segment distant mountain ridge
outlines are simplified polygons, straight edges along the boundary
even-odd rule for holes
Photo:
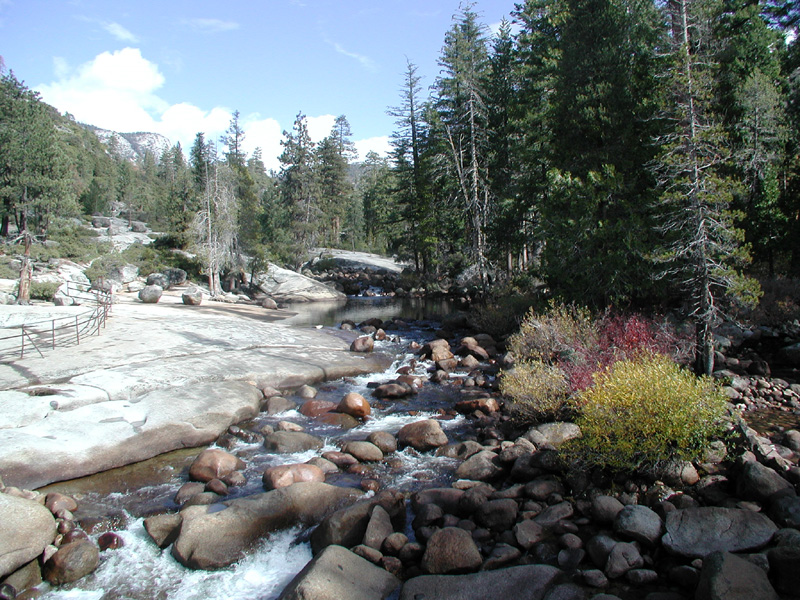
[[[169,139],[160,134],[149,132],[142,132],[122,133],[104,129],[90,125],[85,126],[94,132],[100,140],[112,149],[114,145],[114,140],[116,136],[116,151],[121,157],[134,162],[144,158],[146,152],[151,152],[157,163],[164,151],[169,149],[172,145]]]

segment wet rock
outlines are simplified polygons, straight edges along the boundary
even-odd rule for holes
[[[392,556],[399,556],[401,551],[406,544],[408,544],[408,538],[405,534],[398,532],[390,532],[385,539],[381,547],[381,550],[384,554]]]
[[[376,431],[378,432],[373,432],[368,435],[367,440],[376,446],[385,454],[389,454],[395,452],[397,449],[397,439],[390,433],[382,431]]]
[[[420,351],[421,357],[436,362],[452,359],[454,356],[450,349],[449,343],[443,339],[437,339],[423,345]]]
[[[351,551],[374,564],[378,564],[383,556],[383,555],[380,551],[365,545],[361,544],[352,548]]]
[[[784,496],[775,498],[770,504],[769,511],[769,515],[775,523],[782,527],[791,527],[796,529],[800,529],[800,498],[793,496]]]
[[[501,568],[519,559],[522,554],[519,549],[511,545],[503,543],[498,543],[491,551],[489,555],[484,562],[481,568],[484,571],[492,570]]]
[[[546,528],[551,528],[556,525],[562,520],[571,518],[575,512],[571,502],[565,501],[547,507],[538,515],[533,520]]]
[[[43,578],[53,585],[60,585],[75,581],[93,572],[99,564],[99,548],[93,543],[86,540],[79,540],[61,546],[55,554],[43,564]]]
[[[491,481],[496,479],[504,473],[504,470],[498,459],[497,454],[489,450],[485,450],[471,456],[466,460],[456,469],[455,476],[460,479],[467,479],[477,481]]]
[[[544,501],[553,494],[558,494],[563,495],[565,491],[563,486],[560,481],[552,476],[540,477],[528,483],[525,487],[525,495],[531,499]]]
[[[708,555],[704,560],[699,583],[694,596],[696,600],[778,600],[778,596],[770,583],[764,570],[744,559],[728,552],[717,551]]]
[[[212,448],[204,450],[194,461],[190,467],[189,474],[192,479],[202,482],[207,482],[213,479],[220,479],[234,471],[245,469],[245,463],[237,457],[229,453],[222,450]]]
[[[291,400],[281,396],[272,396],[266,400],[262,407],[262,411],[269,415],[273,415],[287,411],[296,409],[298,404]]]
[[[482,559],[477,547],[469,533],[462,529],[455,527],[446,527],[435,532],[428,541],[421,565],[424,571],[433,574],[457,574],[476,570],[482,565]]]
[[[331,401],[322,400],[308,399],[299,406],[299,412],[305,416],[311,418],[317,418],[336,409],[337,405]]]
[[[419,451],[428,451],[443,446],[448,442],[447,437],[438,421],[432,419],[428,419],[408,424],[402,427],[399,431],[397,435],[398,442],[401,447],[410,446]]]
[[[472,456],[484,450],[483,446],[477,442],[470,440],[469,441],[448,444],[437,449],[436,452],[436,456],[441,456],[463,460],[466,460]]]
[[[372,352],[374,348],[374,341],[371,336],[367,335],[356,338],[351,344],[350,351],[354,352],[358,352],[365,353]]]
[[[384,508],[389,515],[393,517],[405,511],[405,499],[399,492],[387,490],[377,494],[372,498],[361,501],[336,511],[324,518],[311,534],[311,543],[312,551],[316,554],[331,545],[339,545],[351,547],[361,543],[364,538],[371,516],[373,507],[378,504]]]
[[[480,411],[486,414],[497,412],[501,409],[497,401],[493,398],[478,398],[476,399],[463,400],[455,404],[454,409],[461,414],[470,414],[476,411]]]
[[[350,415],[357,419],[363,419],[370,415],[371,411],[371,408],[368,401],[360,394],[352,392],[345,395],[344,397],[337,407],[337,411],[346,414]]]
[[[534,600],[541,600],[545,594],[562,575],[562,571],[554,567],[542,564],[518,566],[472,574],[455,576],[429,575],[409,579],[403,586],[399,600],[485,600],[491,598],[521,598],[520,591],[524,589],[524,598]]]
[[[72,497],[56,492],[51,492],[46,495],[45,500],[45,506],[54,514],[58,513],[61,510],[67,510],[73,512],[77,510],[78,506],[77,502]]]
[[[315,388],[309,385],[305,384],[298,388],[294,395],[302,399],[309,400],[313,399],[317,396],[318,392]]]
[[[162,295],[163,291],[163,287],[156,285],[147,285],[139,291],[138,296],[139,300],[144,303],[157,303],[160,299]]]
[[[183,519],[179,535],[172,548],[172,554],[184,566],[197,569],[216,569],[224,567],[238,560],[255,544],[270,532],[297,524],[308,525],[318,522],[342,503],[361,497],[361,492],[317,482],[302,482],[272,491],[221,502],[223,508],[202,506],[190,507],[181,511]]]
[[[703,557],[717,551],[733,552],[759,549],[767,545],[777,529],[776,525],[763,514],[746,510],[717,507],[701,507],[671,511],[666,516],[666,532],[662,539],[663,546],[672,553],[688,557]]]
[[[337,427],[344,430],[351,429],[359,425],[359,421],[350,415],[333,412],[327,412],[316,418],[316,420],[322,423]]]
[[[301,482],[325,482],[325,474],[322,469],[317,466],[309,464],[290,464],[272,467],[265,470],[262,477],[262,484],[267,491],[285,487]]]
[[[583,589],[576,584],[570,583],[563,583],[555,586],[546,593],[543,600],[586,600],[587,596]]]
[[[0,578],[12,573],[41,554],[45,548],[55,540],[57,526],[56,521],[49,510],[37,502],[0,493]]]
[[[265,437],[264,447],[273,453],[286,454],[300,452],[311,450],[317,450],[323,447],[323,442],[320,438],[301,432],[276,432]]]
[[[636,505],[625,506],[618,514],[614,524],[614,531],[624,537],[635,540],[652,547],[657,543],[664,531],[663,523],[660,517],[652,510],[644,506]]]
[[[400,581],[393,575],[343,547],[334,545],[328,547],[304,568],[281,593],[278,600],[381,600],[385,598],[400,585]]]
[[[165,548],[172,544],[177,539],[182,521],[181,514],[161,514],[148,517],[144,520],[144,526],[147,533],[159,548]]]
[[[290,431],[301,432],[305,430],[304,427],[296,423],[288,421],[279,421],[275,427],[273,432],[276,431]]]
[[[412,497],[412,508],[418,512],[423,505],[430,504],[437,504],[445,513],[457,515],[461,514],[460,501],[464,494],[463,490],[452,488],[429,488],[415,493]]]
[[[183,505],[188,500],[195,495],[202,493],[205,489],[205,484],[198,482],[188,482],[180,487],[174,498],[174,502],[179,505]]]
[[[322,457],[328,460],[341,469],[346,469],[354,465],[358,464],[358,459],[348,453],[337,451],[329,451],[322,454]]]
[[[334,473],[340,471],[336,464],[322,457],[314,457],[309,459],[306,464],[312,465],[317,467],[321,469],[326,475],[330,473]]]
[[[611,579],[619,578],[632,569],[636,569],[644,565],[644,560],[636,546],[632,543],[620,542],[614,545],[609,554],[605,568],[606,575]]]
[[[376,398],[393,399],[403,398],[414,393],[414,389],[410,385],[399,383],[387,383],[381,385],[374,389],[373,394]]]
[[[5,599],[14,600],[20,592],[37,586],[42,583],[41,569],[38,560],[29,563],[14,572],[3,579],[0,588],[1,591],[3,586],[8,586],[13,587],[13,595],[7,587]],[[1,592],[0,598],[4,598]]]
[[[107,532],[98,537],[97,541],[100,551],[104,551],[110,549],[115,550],[124,547],[125,543],[122,537],[118,534],[114,532]]]
[[[394,530],[392,525],[390,516],[386,510],[378,504],[372,508],[372,513],[363,540],[364,545],[380,550],[385,540]]]
[[[342,449],[344,452],[352,455],[361,462],[378,462],[382,461],[384,457],[383,454],[379,448],[370,442],[364,441],[350,441],[345,443]]]

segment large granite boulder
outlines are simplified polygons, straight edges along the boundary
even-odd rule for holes
[[[99,547],[89,540],[80,539],[75,541],[62,545],[54,555],[44,563],[42,575],[50,584],[59,585],[76,581],[93,572],[99,566]]]
[[[266,272],[257,275],[255,283],[269,296],[279,303],[342,300],[346,299],[345,295],[333,288],[295,272],[270,264]]]
[[[702,558],[716,551],[733,552],[756,550],[767,545],[778,527],[763,514],[747,510],[716,507],[698,507],[678,510],[668,513],[666,519],[666,532],[662,538],[662,543],[667,550],[678,555],[695,558]]]
[[[730,553],[717,551],[707,556],[704,560],[699,582],[694,596],[695,600],[778,600],[779,597],[770,583],[766,573],[762,568],[745,559]]]
[[[173,546],[172,552],[176,559],[187,567],[199,569],[220,569],[238,560],[261,538],[270,532],[299,524],[308,525],[316,523],[345,503],[352,502],[363,494],[359,491],[316,482],[303,482],[272,491],[223,502],[223,509],[219,510],[220,505],[208,506],[191,506],[181,511],[182,523],[179,534]]]
[[[182,300],[183,304],[193,306],[197,306],[201,304],[203,299],[203,294],[201,289],[195,286],[190,286],[186,291],[182,293]]]
[[[428,419],[404,425],[398,432],[397,437],[400,446],[410,446],[419,451],[428,451],[446,445],[448,442],[447,437],[438,421],[432,419]]]
[[[458,527],[446,527],[436,531],[428,541],[421,565],[423,570],[432,574],[455,574],[475,571],[481,566],[483,559],[470,533]]]
[[[388,596],[400,585],[400,581],[393,575],[341,546],[333,545],[328,547],[310,562],[306,566],[283,591],[278,600],[382,600]]]
[[[144,303],[157,303],[160,299],[163,292],[163,288],[157,285],[147,285],[139,291],[138,298]]]
[[[56,534],[56,522],[51,512],[39,503],[22,498],[0,493],[0,580],[40,555],[46,546],[52,543]]]
[[[465,575],[429,575],[412,578],[404,583],[399,600],[419,600],[423,599],[450,600],[485,600],[489,598],[525,598],[525,600],[542,600],[547,592],[558,582],[563,574],[557,567],[540,564],[513,567]]]
[[[192,479],[202,482],[208,482],[214,479],[223,479],[235,471],[245,469],[245,463],[237,457],[223,450],[214,448],[210,448],[201,452],[193,462],[190,467],[189,474]]]

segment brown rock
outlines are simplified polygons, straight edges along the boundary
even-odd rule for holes
[[[407,424],[399,430],[397,437],[400,446],[410,446],[419,451],[428,451],[446,445],[448,442],[447,437],[438,421],[430,419]]]
[[[336,404],[332,402],[324,400],[308,400],[300,406],[299,411],[302,414],[310,418],[314,418],[334,410],[338,407]]]
[[[373,432],[368,435],[367,440],[375,445],[385,454],[389,454],[395,452],[397,449],[397,440],[390,432],[378,431],[377,432]]]
[[[118,549],[125,546],[125,542],[116,532],[106,532],[99,537],[97,541],[99,547],[102,552],[108,549]]]
[[[158,547],[163,549],[169,546],[177,539],[182,521],[181,514],[161,514],[148,517],[144,520],[144,527],[148,534]]]
[[[474,571],[481,567],[482,561],[481,555],[471,535],[465,530],[455,527],[446,527],[435,532],[429,539],[421,564],[424,571],[433,574],[456,574]]]
[[[91,542],[86,540],[80,540],[61,546],[58,550],[43,566],[43,577],[52,584],[59,585],[75,581],[93,572],[99,564],[99,548]]]
[[[77,510],[78,506],[76,501],[72,497],[56,492],[49,492],[45,498],[45,506],[55,515],[60,510],[67,510],[73,512]]]
[[[379,448],[373,444],[366,441],[349,441],[343,447],[343,452],[350,454],[360,461],[365,462],[380,462],[383,458],[383,454]]]
[[[266,469],[262,477],[262,482],[264,487],[267,491],[289,486],[295,483],[304,482],[324,482],[325,478],[325,473],[317,466],[309,464],[292,464],[290,465],[282,465]]]
[[[245,469],[245,464],[242,460],[231,454],[222,450],[216,449],[207,449],[200,453],[193,463],[190,468],[189,474],[192,479],[203,482],[207,482],[215,478],[220,479],[234,471]]]
[[[371,414],[371,408],[368,401],[361,395],[352,391],[343,397],[337,408],[338,411],[352,416],[358,419],[363,419]]]
[[[374,342],[372,336],[361,336],[352,342],[350,347],[350,351],[354,352],[358,352],[367,353],[372,351],[374,347]]]

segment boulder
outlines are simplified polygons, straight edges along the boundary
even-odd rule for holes
[[[611,579],[619,578],[632,569],[636,569],[644,565],[644,560],[638,549],[633,543],[619,542],[614,545],[609,554],[605,568],[605,574]]]
[[[289,584],[279,596],[279,600],[382,600],[388,596],[400,585],[400,581],[392,574],[341,546],[331,545],[311,561],[306,566]]]
[[[335,510],[343,503],[351,502],[362,495],[357,490],[337,487],[317,482],[303,482],[272,491],[227,501],[213,507],[205,506],[193,506],[180,511],[183,521],[178,537],[173,545],[172,552],[176,559],[185,566],[198,569],[219,569],[238,561],[250,548],[270,532],[300,524],[307,526],[316,523]]]
[[[202,303],[203,295],[202,290],[195,286],[191,286],[184,292],[183,292],[181,297],[184,305],[198,306]]]
[[[267,491],[284,487],[301,482],[325,482],[325,474],[320,467],[309,464],[291,464],[277,466],[266,469],[262,477],[262,484]]]
[[[310,418],[316,418],[324,414],[335,410],[337,406],[335,403],[326,400],[308,399],[300,405],[299,410],[300,413]]]
[[[659,515],[649,508],[639,505],[630,505],[623,508],[618,514],[614,523],[614,531],[624,537],[647,545],[651,547],[656,545],[664,530],[664,525]]]
[[[618,499],[612,496],[600,495],[592,499],[592,515],[599,523],[613,523],[619,513],[623,510],[624,506]]]
[[[3,493],[0,493],[0,580],[40,555],[46,547],[52,543],[56,535],[56,521],[49,510],[37,502]]]
[[[279,303],[306,302],[319,301],[346,300],[346,296],[333,288],[314,280],[299,273],[278,267],[271,263],[266,272],[259,274],[254,281],[265,293]]]
[[[162,290],[166,290],[170,289],[170,282],[166,275],[162,273],[152,273],[147,276],[146,281],[146,286],[159,286]]]
[[[351,343],[350,350],[352,352],[358,352],[365,353],[372,352],[374,348],[374,339],[370,336],[362,336],[357,338]]]
[[[272,396],[265,401],[262,407],[262,411],[269,415],[273,415],[287,411],[297,409],[297,403],[281,396]]]
[[[341,509],[327,516],[311,534],[311,543],[312,551],[316,554],[331,545],[340,545],[350,547],[360,544],[363,540],[372,515],[372,510],[375,505],[381,505],[391,517],[405,513],[405,500],[402,494],[395,491],[387,490],[377,494],[372,498],[358,502],[350,506]]]
[[[388,398],[393,399],[402,398],[414,394],[415,390],[412,386],[398,382],[384,383],[373,390],[373,395],[378,398]]]
[[[165,513],[151,516],[144,519],[144,526],[147,533],[160,549],[164,549],[173,543],[179,534],[182,518],[180,514],[170,513]]]
[[[139,300],[144,303],[157,303],[160,299],[164,289],[157,285],[147,285],[139,291],[138,296]]]
[[[496,479],[503,474],[504,470],[498,459],[497,454],[488,450],[484,450],[472,455],[468,458],[456,469],[455,476],[459,479],[466,479],[478,481],[490,481]]]
[[[99,564],[99,548],[89,540],[78,540],[61,546],[55,554],[43,564],[42,574],[45,580],[54,585],[60,585],[75,581],[93,572]]]
[[[581,437],[581,431],[579,426],[574,423],[566,422],[554,422],[537,425],[531,429],[523,436],[538,447],[546,446],[554,448],[557,448],[568,440]]]
[[[391,433],[383,431],[376,431],[378,432],[373,432],[368,435],[367,440],[376,446],[385,454],[389,454],[395,452],[397,449],[397,440]]]
[[[269,297],[264,297],[261,301],[261,305],[264,309],[271,310],[277,310],[278,306],[277,302],[273,299]]]
[[[344,452],[350,454],[362,462],[380,462],[384,458],[381,450],[376,446],[370,442],[366,441],[350,441],[345,443],[342,449]]]
[[[403,426],[398,432],[397,437],[400,447],[409,446],[419,451],[428,451],[446,445],[448,441],[447,437],[438,421],[431,419],[411,423]]]
[[[779,597],[770,583],[764,570],[745,559],[728,552],[717,551],[708,555],[704,560],[699,582],[694,596],[695,600],[778,600]]]
[[[539,564],[519,566],[465,575],[428,575],[416,577],[406,581],[402,588],[399,600],[478,600],[512,598],[525,598],[525,600],[542,600],[547,592],[561,577],[563,573],[557,567]]]
[[[211,448],[202,451],[194,461],[189,470],[189,474],[192,479],[202,482],[208,482],[214,479],[221,479],[229,475],[235,471],[245,469],[245,463],[237,457],[223,450]]]
[[[187,280],[187,272],[182,269],[173,267],[169,267],[163,270],[163,274],[166,278],[170,286],[180,286],[185,284]]]
[[[765,503],[777,495],[796,495],[793,485],[782,477],[774,470],[760,463],[753,461],[744,464],[737,480],[737,493],[741,498],[752,499]]]
[[[518,546],[524,550],[528,550],[536,544],[544,539],[548,534],[542,526],[532,520],[526,519],[516,524],[513,529],[513,534]]]
[[[446,527],[436,531],[428,541],[421,565],[423,570],[432,574],[456,574],[478,570],[482,563],[482,557],[470,533],[463,529],[456,527]]]
[[[309,434],[301,432],[289,432],[279,431],[265,437],[264,447],[273,453],[286,454],[321,449],[324,445],[323,441],[319,438]]]
[[[146,224],[140,221],[132,221],[130,225],[131,232],[140,233],[147,233],[147,228]]]
[[[662,541],[665,548],[672,553],[691,558],[702,558],[716,551],[733,552],[756,550],[767,545],[778,528],[766,515],[748,510],[717,507],[697,507],[677,510],[667,513],[665,531]]]
[[[493,531],[501,532],[512,528],[516,521],[519,508],[517,502],[511,498],[490,500],[482,504],[475,512],[474,519],[480,526]]]
[[[394,531],[390,516],[386,510],[378,504],[372,507],[372,512],[363,540],[363,544],[377,550],[381,550],[384,542]]]
[[[350,415],[358,419],[363,419],[370,415],[371,409],[369,402],[360,394],[353,392],[346,394],[339,404],[336,410],[339,412]]]

